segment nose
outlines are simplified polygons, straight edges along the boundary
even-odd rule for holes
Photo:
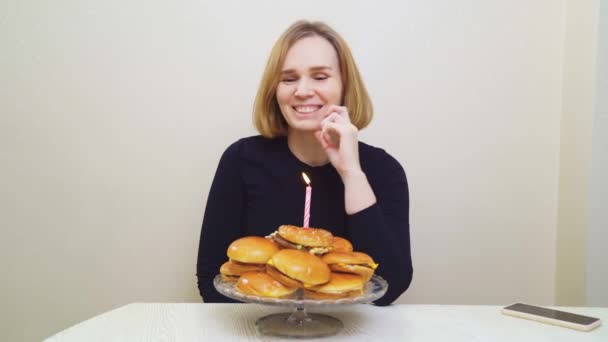
[[[300,97],[308,97],[313,95],[314,93],[313,89],[312,89],[307,81],[303,79],[301,79],[298,83],[294,93],[295,96]]]

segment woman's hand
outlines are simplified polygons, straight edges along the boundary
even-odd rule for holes
[[[329,115],[322,121],[320,126],[321,130],[315,133],[315,135],[321,144],[327,154],[330,161],[341,177],[344,184],[345,194],[345,210],[348,215],[356,213],[376,203],[376,197],[361,167],[359,159],[358,138],[358,129],[350,122],[350,118],[346,107],[338,106],[329,106]]]
[[[321,121],[320,128],[315,134],[327,154],[330,161],[342,178],[344,178],[350,175],[362,173],[359,160],[358,139],[358,128],[351,123],[347,108],[342,106],[333,105],[328,108],[330,114]]]

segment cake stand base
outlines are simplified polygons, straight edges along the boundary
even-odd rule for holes
[[[298,307],[291,313],[272,314],[261,318],[256,321],[256,327],[261,334],[266,335],[294,338],[307,338],[331,336],[337,334],[344,326],[340,320],[331,316],[313,313],[307,314],[304,308]]]

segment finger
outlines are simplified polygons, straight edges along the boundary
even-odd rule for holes
[[[320,143],[324,150],[328,148],[328,144],[326,140],[323,135],[323,132],[321,131],[317,131],[316,133],[315,131],[315,136]]]
[[[322,136],[327,138],[332,146],[338,147],[342,141],[356,142],[358,139],[357,135],[358,131],[356,127],[352,123],[346,124],[340,124],[332,122],[327,122],[322,129]]]
[[[347,107],[343,106],[334,105],[330,105],[328,108],[328,112],[330,116],[333,112],[337,113],[345,119],[349,121],[350,123],[350,115],[349,115]]]
[[[322,132],[322,136],[330,146],[338,146],[340,139],[340,137],[344,134],[345,130],[345,126],[332,122],[328,122],[323,128]]]
[[[344,130],[344,129],[343,125],[333,122],[326,122],[323,127],[321,132],[325,134],[330,133],[334,133],[340,135]]]
[[[331,113],[335,112],[338,113],[343,116],[346,115],[347,117],[348,112],[347,108],[343,106],[331,105],[327,107],[327,113],[331,114]]]
[[[336,130],[340,136],[346,136],[357,135],[358,129],[351,123],[346,121],[337,114],[335,116],[321,122],[320,127],[321,131],[325,132],[326,128],[329,124],[333,124],[336,128]],[[339,121],[332,121],[332,118],[335,118]]]
[[[334,145],[333,141],[336,140],[332,137],[336,135],[336,133],[325,132],[321,131],[316,131],[315,135],[321,144],[324,149],[327,149],[333,147]]]
[[[321,121],[321,126],[323,126],[327,123],[330,122],[334,122],[340,124],[346,124],[351,123],[341,115],[335,112],[332,113]]]

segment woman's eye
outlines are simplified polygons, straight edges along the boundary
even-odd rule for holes
[[[319,75],[315,75],[313,78],[316,80],[324,80],[328,78],[328,76],[326,75],[321,74]]]
[[[291,83],[296,81],[296,79],[294,78],[287,78],[280,80],[285,83]]]

